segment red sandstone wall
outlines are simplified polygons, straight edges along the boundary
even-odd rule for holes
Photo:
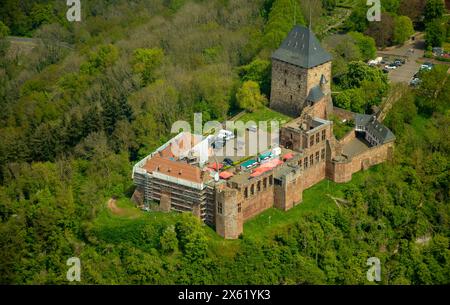
[[[274,199],[274,187],[270,186],[265,190],[258,192],[253,196],[252,196],[247,199],[238,200],[242,203],[243,217],[244,221],[245,221],[259,214],[269,208],[273,207]]]
[[[363,169],[363,161],[370,167],[384,162],[389,159],[389,149],[394,147],[394,143],[389,143],[376,147],[372,148],[354,157],[346,163],[341,163],[333,162],[327,166],[332,179],[338,183],[342,183],[350,181],[353,173],[357,172]]]
[[[344,145],[348,144],[351,141],[356,138],[356,133],[354,128],[352,131],[351,131],[347,134],[340,140],[339,139],[338,143]]]
[[[326,175],[325,173],[326,171],[326,162],[324,161],[317,164],[314,164],[311,168],[311,166],[306,170],[304,172],[301,179],[302,179],[303,185],[303,190],[308,188],[319,182],[324,179],[325,179]]]
[[[301,176],[299,176],[293,181],[287,185],[287,190],[285,198],[286,198],[285,205],[286,210],[288,210],[302,201],[303,187],[303,181]]]
[[[329,100],[329,96],[325,96],[322,100],[314,104],[312,108],[312,112],[311,113],[312,117],[317,117],[323,119],[327,119],[327,105]]]

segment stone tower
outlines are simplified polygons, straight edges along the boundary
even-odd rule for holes
[[[215,213],[216,227],[216,231],[218,234],[226,239],[235,239],[239,238],[239,235],[243,233],[243,223],[244,223],[242,215],[239,210],[238,195],[237,190],[229,188],[221,187],[216,188],[216,209]]]
[[[294,117],[298,117],[306,106],[313,106],[318,103],[323,104],[323,109],[332,107],[331,94],[331,55],[323,49],[320,43],[310,28],[302,26],[295,26],[282,43],[279,49],[274,52],[272,56],[272,77],[270,107],[277,111]]]

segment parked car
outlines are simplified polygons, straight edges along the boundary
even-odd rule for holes
[[[433,64],[429,62],[424,62],[426,63],[422,64],[420,69],[423,70],[432,70],[433,66],[434,66]]]
[[[440,47],[436,47],[432,48],[432,52],[435,56],[439,56],[438,57],[443,55],[444,53],[444,49]]]
[[[395,64],[391,63],[391,64],[385,66],[385,69],[389,70],[393,70],[397,69],[397,66]]]
[[[223,161],[223,163],[224,165],[233,166],[233,161],[231,159],[227,158],[226,157]]]
[[[421,80],[419,78],[415,77],[411,79],[410,84],[410,85],[415,87],[416,86],[420,84],[421,82]]]
[[[371,66],[375,66],[379,64],[383,61],[383,58],[381,57],[377,57],[377,58],[373,60],[369,60],[368,64]]]
[[[398,67],[402,66],[404,63],[405,62],[399,59],[398,59],[394,61],[394,65]]]
[[[258,129],[257,125],[252,125],[248,127],[247,130],[253,132],[257,132],[258,130]]]

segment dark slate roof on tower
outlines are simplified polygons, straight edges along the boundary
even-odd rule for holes
[[[308,101],[315,102],[319,101],[320,100],[324,97],[324,95],[322,91],[319,86],[314,86],[310,91],[308,96],[306,100]]]
[[[282,43],[279,49],[273,53],[272,58],[298,66],[305,68],[311,68],[322,64],[332,60],[331,56],[327,51],[323,49],[319,41],[314,34],[309,28],[302,26],[295,26],[288,35],[286,39]]]

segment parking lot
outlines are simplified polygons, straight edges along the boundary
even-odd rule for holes
[[[378,56],[383,57],[383,59],[389,62],[397,58],[402,59],[402,58],[406,59],[406,63],[396,69],[389,72],[389,78],[390,82],[399,83],[409,83],[413,76],[419,71],[421,64],[416,61],[420,58],[424,56],[424,41],[421,39],[413,43],[405,45],[402,47],[387,51],[382,51],[378,52]]]

